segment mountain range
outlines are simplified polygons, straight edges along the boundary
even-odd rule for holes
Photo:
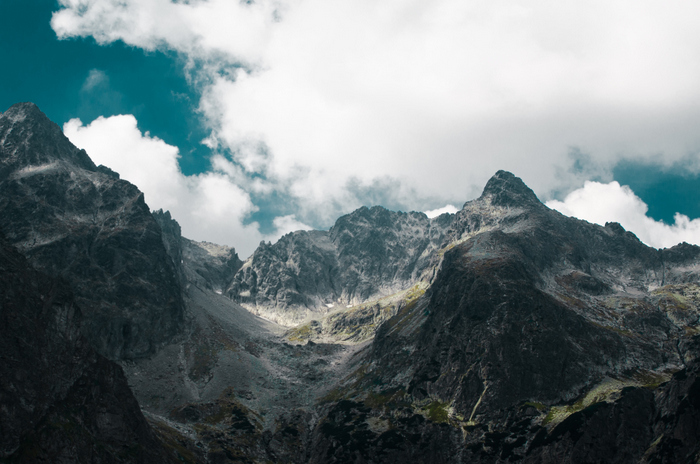
[[[436,217],[364,207],[338,219],[329,231],[297,231],[259,247],[245,262],[229,247],[186,239],[169,211],[151,211],[138,188],[76,148],[34,104],[21,102],[0,115],[0,370],[0,462],[380,463],[385,462],[465,463],[659,463],[696,462],[700,456],[700,247],[683,243],[661,251],[647,246],[615,222],[601,226],[565,216],[546,207],[516,175],[500,170],[488,182],[479,198],[466,202],[459,212]]]

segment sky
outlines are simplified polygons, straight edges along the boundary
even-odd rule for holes
[[[662,1],[435,0],[0,0],[0,112],[19,101],[33,101],[99,164],[107,165],[143,190],[150,208],[171,210],[186,237],[234,246],[242,257],[250,255],[261,240],[272,241],[292,230],[330,227],[340,215],[374,204],[401,211],[454,212],[479,195],[489,177],[502,168],[522,178],[550,208],[593,222],[617,221],[652,247],[669,247],[682,241],[700,244],[700,17],[700,4],[694,1]]]

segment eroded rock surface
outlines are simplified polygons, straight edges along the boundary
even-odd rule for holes
[[[0,116],[0,229],[11,243],[27,256],[33,265],[51,275],[60,276],[68,280],[85,315],[84,333],[100,353],[112,359],[128,359],[151,355],[182,329],[184,307],[175,269],[163,244],[160,228],[152,216],[141,192],[107,168],[97,168],[85,152],[73,146],[56,126],[32,103],[22,103],[13,106]]]
[[[452,215],[446,214],[430,220],[425,214],[416,212],[409,213],[395,212],[376,206],[371,208],[363,207],[348,215],[341,217],[329,231],[299,231],[288,234],[274,244],[262,243],[235,276],[227,291],[230,297],[255,313],[285,325],[294,325],[332,310],[355,305],[405,290],[423,279],[427,279],[438,259],[435,252],[442,242],[452,221]]]
[[[120,367],[95,352],[80,331],[81,312],[67,283],[34,270],[21,255],[0,236],[0,410],[0,462],[23,463],[163,463],[179,462],[158,441],[148,425]]]
[[[182,286],[195,285],[222,294],[243,264],[234,248],[209,242],[199,242],[182,237],[180,226],[176,220],[172,218],[169,211],[158,210],[152,213],[162,231],[163,241],[181,280]]]
[[[559,462],[671,463],[697,461],[699,455],[700,247],[684,244],[662,250],[649,248],[615,222],[602,227],[564,216],[545,207],[525,184],[511,173],[499,171],[487,184],[480,198],[466,203],[458,214],[429,219],[421,213],[395,213],[380,207],[362,208],[339,219],[330,231],[294,232],[273,245],[264,244],[243,264],[231,248],[186,239],[167,211],[150,214],[139,191],[106,167],[95,167],[85,153],[70,145],[33,105],[17,105],[0,117],[0,227],[33,264],[73,285],[91,341],[103,352],[119,359],[152,428],[143,423],[118,368],[91,350],[77,328],[78,313],[66,287],[38,272],[22,270],[17,253],[4,251],[3,314],[0,391],[3,457],[10,461],[37,457],[52,461],[157,462],[172,453],[185,462],[375,463],[380,462],[454,463]],[[105,449],[86,447],[88,439],[106,443]],[[64,447],[66,436],[76,440],[76,447]],[[56,366],[57,380],[45,369]]]
[[[231,462],[240,460],[305,463],[388,462],[461,463],[548,462],[680,462],[697,457],[695,413],[695,377],[700,314],[699,247],[684,244],[665,250],[650,249],[615,223],[603,227],[568,218],[543,206],[529,188],[510,173],[498,172],[480,196],[454,215],[424,257],[426,270],[403,281],[414,284],[385,296],[380,291],[350,307],[330,308],[327,315],[310,312],[316,318],[286,331],[272,323],[244,313],[241,307],[201,285],[188,287],[197,328],[169,361],[184,377],[179,385],[163,383],[168,377],[156,369],[165,362],[135,364],[130,376],[144,405],[159,414],[160,420],[178,421],[203,447],[210,459]],[[303,232],[288,236],[283,248],[265,245],[269,273],[288,276],[285,281],[296,299],[331,289],[321,264],[338,255],[328,233]],[[165,404],[159,398],[165,388],[172,388],[179,400]],[[338,230],[352,230],[368,210]],[[157,387],[142,379],[155,376],[162,379]],[[379,253],[386,258],[386,240],[379,240]],[[372,263],[368,256],[354,263]],[[275,309],[295,311],[293,305]],[[314,285],[299,286],[307,278]]]
[[[499,172],[487,185],[481,198],[467,203],[453,221],[440,270],[425,295],[404,308],[380,327],[368,355],[354,374],[340,383],[315,430],[312,462],[368,462],[405,460],[413,462],[640,462],[667,462],[697,456],[698,448],[687,408],[694,407],[692,380],[682,384],[678,372],[696,363],[695,338],[698,332],[700,248],[685,244],[666,250],[650,249],[615,223],[602,227],[567,217],[546,208],[522,182],[509,173]],[[668,390],[683,390],[671,406]]]

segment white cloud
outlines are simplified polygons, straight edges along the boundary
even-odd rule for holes
[[[276,231],[274,235],[272,240],[268,236],[268,240],[273,241],[280,236],[284,235],[291,232],[302,230],[310,230],[314,228],[297,220],[294,215],[288,215],[286,216],[280,216],[275,218],[273,222]]]
[[[77,146],[85,149],[96,164],[103,164],[115,170],[123,178],[138,186],[144,193],[147,204],[153,209],[170,210],[176,220],[181,224],[183,235],[196,240],[206,240],[234,246],[241,257],[249,256],[262,238],[273,241],[290,231],[290,227],[309,228],[288,215],[274,219],[275,232],[264,236],[259,232],[257,223],[243,224],[247,216],[256,210],[248,193],[237,185],[225,170],[217,169],[200,175],[186,176],[181,172],[177,160],[179,156],[178,149],[138,129],[135,117],[131,115],[119,115],[106,118],[100,117],[86,126],[78,119],[72,119],[64,125],[64,134]]]
[[[549,207],[558,210],[563,214],[603,225],[607,222],[618,222],[626,229],[634,233],[642,241],[648,245],[658,248],[670,247],[684,241],[690,243],[700,245],[700,219],[691,220],[686,216],[676,212],[674,224],[670,225],[655,220],[647,216],[648,206],[627,186],[621,186],[616,181],[606,184],[595,182],[585,182],[585,186],[572,192],[562,201],[550,201],[545,204]]]
[[[604,174],[620,159],[656,158],[667,164],[700,153],[700,34],[700,3],[690,0],[669,3],[649,0],[595,0],[591,2],[422,0],[263,0],[250,3],[226,0],[175,2],[167,0],[60,0],[61,8],[51,20],[58,37],[93,36],[100,44],[119,40],[147,50],[171,49],[186,57],[201,97],[200,110],[212,132],[206,144],[229,152],[235,162],[222,157],[214,161],[246,191],[281,191],[298,205],[297,217],[305,223],[319,217],[331,218],[362,203],[348,187],[353,182],[371,186],[376,179],[393,178],[402,184],[395,195],[405,209],[427,209],[476,197],[490,175],[500,168],[513,171],[545,199],[553,190],[568,191],[580,185],[582,174],[569,174],[571,146],[591,156],[591,165]]]
[[[91,69],[81,89],[84,92],[89,92],[99,86],[109,84],[109,79],[105,72],[101,70],[97,69]]]
[[[266,44],[271,24],[276,18],[278,7],[274,1],[252,2],[243,2],[224,0],[212,0],[185,2],[174,2],[170,0],[58,0],[62,9],[53,15],[51,25],[59,38],[92,36],[101,45],[121,40],[130,45],[148,50],[153,50],[165,47],[185,53],[195,58],[223,59],[229,56],[252,65],[258,61]]]
[[[458,208],[453,205],[449,204],[441,208],[433,210],[425,211],[425,214],[429,217],[427,218],[432,218],[442,215],[440,214],[448,213],[453,214],[458,212],[460,208]]]

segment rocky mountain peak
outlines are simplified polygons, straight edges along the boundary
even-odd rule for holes
[[[96,167],[85,151],[77,148],[67,139],[58,125],[51,121],[34,103],[17,103],[0,115],[0,152],[2,156],[0,167],[0,178],[2,173],[31,166],[45,166],[58,161],[65,162],[89,171],[96,171]]]
[[[162,239],[162,232],[144,201],[142,191],[106,168],[97,168],[85,151],[77,148],[62,134],[61,129],[32,103],[21,103],[13,106],[0,116],[0,218],[0,229],[11,244],[20,250],[38,270],[65,278],[73,288],[78,302],[85,314],[84,333],[101,354],[112,359],[123,359],[149,355],[178,332],[183,320],[183,304],[180,285]]]
[[[491,197],[492,204],[499,206],[508,206],[541,205],[541,203],[533,191],[518,177],[507,171],[499,170],[487,183],[480,198]]]
[[[468,202],[460,212],[430,219],[423,213],[363,207],[340,218],[329,231],[293,231],[273,243],[266,242],[243,264],[232,248],[183,238],[179,224],[167,211],[150,212],[140,191],[106,167],[94,167],[33,104],[20,104],[0,116],[0,411],[0,462],[288,462],[292,464],[394,462],[465,464],[591,462],[641,463],[696,462],[700,451],[700,247],[684,244],[662,250],[649,248],[615,222],[604,227],[567,217],[542,205],[523,181],[506,171],[496,172],[479,199]],[[249,312],[294,328],[286,330]],[[129,385],[153,427],[149,429]],[[122,362],[123,370],[97,353]]]
[[[0,114],[5,117],[11,118],[15,120],[23,120],[29,118],[40,118],[42,117],[48,119],[44,114],[38,107],[37,105],[31,102],[21,102],[15,104],[8,109],[5,113]]]
[[[287,234],[274,244],[262,243],[248,262],[242,266],[227,289],[227,295],[254,312],[282,324],[295,325],[309,316],[327,312],[329,308],[350,306],[406,290],[422,279],[423,274],[430,271],[438,259],[434,253],[444,241],[445,235],[454,217],[448,214],[431,220],[422,212],[395,212],[380,206],[363,207],[341,217],[329,231],[300,231]]]

